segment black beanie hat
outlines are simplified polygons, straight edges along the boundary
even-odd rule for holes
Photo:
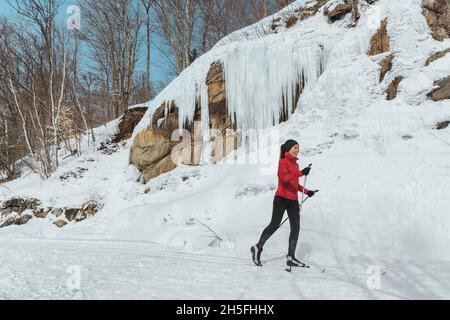
[[[280,159],[283,159],[286,152],[289,152],[295,145],[299,145],[300,144],[296,141],[291,139],[287,141],[281,146]]]

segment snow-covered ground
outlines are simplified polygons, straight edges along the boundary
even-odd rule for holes
[[[289,300],[308,299],[449,299],[448,286],[450,282],[449,262],[441,262],[389,260],[373,260],[369,258],[339,255],[339,259],[323,259],[319,262],[311,261],[311,269],[295,270],[291,275],[282,268],[284,256],[273,252],[266,257],[267,261],[263,269],[249,264],[248,255],[238,255],[234,250],[204,250],[192,253],[165,248],[148,242],[123,241],[61,240],[0,240],[2,250],[0,276],[0,299],[195,299],[285,299]],[[381,265],[383,269],[368,269],[367,265]],[[380,286],[370,277],[380,278]],[[370,276],[368,271],[375,274]]]
[[[16,195],[40,198],[46,206],[79,205],[90,200],[98,200],[105,205],[94,218],[59,229],[45,219],[33,219],[24,226],[12,226],[0,230],[0,298],[53,298],[96,299],[103,298],[186,299],[285,299],[339,298],[386,299],[450,298],[450,254],[448,247],[450,240],[450,129],[435,130],[436,122],[450,120],[450,101],[433,102],[426,99],[426,93],[432,89],[434,81],[450,74],[450,55],[424,66],[430,53],[450,47],[450,41],[438,43],[432,39],[421,11],[420,0],[396,1],[380,0],[370,13],[364,14],[358,27],[348,31],[345,20],[329,26],[322,14],[303,22],[285,34],[288,47],[314,39],[325,44],[327,64],[323,74],[307,87],[301,97],[298,110],[288,122],[275,126],[278,139],[264,148],[237,151],[219,165],[182,166],[143,185],[136,182],[135,172],[128,165],[130,140],[111,155],[100,154],[93,146],[79,158],[66,160],[51,179],[43,182],[32,174],[0,187],[0,201]],[[283,271],[289,227],[284,225],[266,245],[263,255],[264,268],[253,267],[248,251],[270,220],[274,190],[277,182],[276,168],[279,145],[289,137],[301,142],[300,167],[314,164],[306,187],[321,189],[319,194],[305,203],[302,212],[300,242],[296,255],[313,267],[309,270],[297,270],[292,274]],[[380,85],[378,59],[369,57],[364,53],[373,30],[366,30],[373,13],[387,16],[392,52],[396,57],[392,71]],[[144,128],[152,111],[170,94],[187,95],[182,100],[190,101],[192,83],[182,87],[182,79],[200,79],[212,61],[224,52],[231,58],[240,60],[233,51],[240,43],[233,42],[200,59],[148,106],[150,110],[136,131]],[[397,99],[387,102],[382,92],[397,74],[404,76]],[[79,167],[87,168],[83,178],[61,181],[59,175]],[[233,163],[232,157],[258,156],[268,161],[264,163]],[[73,278],[73,270],[80,270],[80,290],[70,290],[66,282]],[[244,56],[255,52],[267,40],[250,40]],[[99,130],[98,134],[105,137],[114,132],[116,121]],[[284,41],[280,34],[270,36],[269,42]],[[242,123],[248,124],[246,110],[240,110]],[[266,53],[273,59],[278,49]],[[262,152],[272,150],[267,156]]]

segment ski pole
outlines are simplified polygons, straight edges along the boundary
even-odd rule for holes
[[[307,179],[308,176],[305,176],[305,181],[303,187],[301,202],[299,210],[299,214],[300,216],[301,212],[304,200],[305,191]],[[289,267],[290,268],[285,270],[289,272],[290,273],[292,273],[292,265]],[[309,168],[313,165],[311,164],[310,164]],[[309,197],[308,195],[308,197],[307,200]]]
[[[280,225],[277,229],[277,230],[283,226],[289,218],[286,218]],[[310,199],[309,195],[305,200],[304,199],[301,204],[302,206],[304,202],[305,203],[308,199]]]
[[[304,198],[305,194],[305,190],[308,176],[305,176],[305,180],[303,188],[302,196],[300,206],[299,214],[300,214],[302,209],[303,203],[307,201],[310,197],[308,196],[305,200]],[[277,230],[282,227],[281,226],[285,224],[285,222],[290,218],[286,218],[283,222],[277,229]],[[312,167],[312,164],[311,164],[307,167],[310,168]]]

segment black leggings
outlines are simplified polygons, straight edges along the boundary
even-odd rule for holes
[[[258,247],[262,248],[266,242],[277,230],[281,223],[285,211],[287,210],[288,215],[290,223],[291,230],[289,240],[289,247],[288,254],[294,258],[297,245],[299,235],[300,227],[300,217],[299,202],[296,200],[290,200],[279,196],[275,196],[273,203],[273,208],[272,219],[269,226],[264,230],[258,243]]]

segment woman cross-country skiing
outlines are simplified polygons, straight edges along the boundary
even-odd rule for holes
[[[299,184],[299,178],[303,176],[308,176],[311,169],[308,167],[300,171],[297,161],[299,160],[297,156],[299,152],[299,144],[294,140],[288,140],[282,145],[278,170],[278,188],[273,203],[273,209],[272,218],[269,226],[264,230],[258,243],[251,248],[253,262],[258,266],[262,266],[260,258],[265,243],[275,232],[279,227],[285,211],[287,210],[291,228],[289,240],[289,248],[287,258],[287,265],[291,267],[298,267],[304,265],[300,261],[296,259],[295,255],[300,229],[300,207],[298,199],[298,192],[302,192],[312,198],[317,191],[310,191]]]

